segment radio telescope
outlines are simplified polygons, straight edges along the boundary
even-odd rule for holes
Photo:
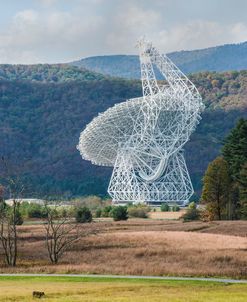
[[[123,204],[129,202],[139,203],[144,202],[149,204],[158,205],[162,203],[176,203],[180,205],[186,205],[194,192],[183,154],[183,147],[199,122],[201,113],[204,108],[200,94],[194,85],[171,61],[167,56],[161,55],[151,43],[143,39],[138,42],[140,61],[143,96],[120,103],[100,114],[89,123],[81,134],[79,142],[77,147],[83,159],[90,160],[93,164],[114,167],[109,186],[108,191],[114,203]],[[158,83],[155,76],[154,65],[158,69],[166,81]]]

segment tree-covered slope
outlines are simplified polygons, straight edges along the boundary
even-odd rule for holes
[[[204,71],[216,71],[239,70],[247,69],[247,42],[237,44],[232,44],[191,51],[181,51],[169,53],[168,56],[184,73],[192,73]],[[99,72],[106,75],[135,79],[140,79],[140,69],[138,56],[132,55],[110,55],[108,56],[102,56],[90,57],[73,62],[70,64],[77,66],[86,68],[93,71]]]
[[[67,81],[98,80],[105,78],[103,75],[98,73],[92,72],[83,68],[79,68],[75,66],[72,66],[64,64],[47,64],[25,65],[20,65],[0,64],[0,80],[9,80],[13,81],[17,80],[21,81],[44,82],[58,83]]]
[[[57,193],[66,196],[97,194],[105,195],[111,172],[111,168],[97,167],[86,161],[82,160],[76,148],[81,130],[100,112],[104,111],[111,106],[128,98],[136,97],[141,95],[141,86],[139,81],[134,81],[110,78],[100,78],[102,79],[48,82],[40,82],[13,80],[0,80],[0,155],[4,155],[19,163],[23,163],[23,178],[33,193],[38,192],[40,196],[52,195]],[[194,186],[198,191],[201,186],[201,178],[209,162],[218,155],[223,139],[240,117],[247,117],[247,71],[242,72],[208,73],[195,74],[191,77],[201,92],[207,108],[203,114],[201,122],[185,148],[185,155]]]

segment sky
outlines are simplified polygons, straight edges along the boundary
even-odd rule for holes
[[[140,37],[144,36],[154,44],[161,52],[168,53],[173,51],[197,49],[232,43],[237,43],[247,41],[247,0],[241,0],[0,0],[0,63],[24,64],[68,62],[90,56],[117,54],[137,54],[136,42]]]

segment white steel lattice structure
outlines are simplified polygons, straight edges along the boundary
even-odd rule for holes
[[[94,164],[114,167],[108,190],[110,195],[115,203],[144,202],[158,205],[163,202],[185,205],[194,192],[183,155],[183,147],[194,130],[200,119],[200,114],[204,107],[199,92],[193,84],[165,55],[161,55],[151,43],[141,39],[138,44],[140,55],[141,74],[143,93],[142,97],[131,99],[116,105],[94,119],[81,134],[79,143],[77,147],[84,159],[89,160]],[[157,83],[153,65],[157,68],[166,80],[165,84]]]

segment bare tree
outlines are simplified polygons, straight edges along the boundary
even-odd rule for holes
[[[53,264],[57,264],[59,260],[63,255],[80,236],[78,226],[75,222],[71,222],[71,220],[67,213],[59,213],[58,208],[57,202],[54,206],[45,205],[47,213],[47,218],[45,226],[46,238],[46,245],[48,253],[50,260]]]
[[[12,200],[12,206],[10,207],[7,206],[4,201],[4,195],[2,187],[1,189],[0,212],[0,242],[2,246],[4,252],[6,263],[10,266],[16,266],[17,257],[18,251],[18,239],[17,228],[19,213],[18,209],[20,201],[20,197],[23,195],[24,187],[20,178],[12,173],[11,169],[6,160],[2,156],[1,161],[1,172],[3,173],[1,176],[4,181],[5,185],[5,189],[9,196]]]
[[[16,204],[14,204],[12,210],[6,209],[5,205],[1,205],[0,226],[0,239],[3,249],[5,257],[6,263],[10,266],[16,266],[17,254],[17,230],[16,225],[14,222],[13,216],[15,215],[16,209]]]

